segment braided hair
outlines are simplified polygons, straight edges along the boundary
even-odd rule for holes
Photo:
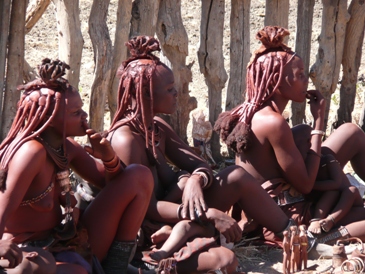
[[[146,113],[149,111],[152,117],[153,113],[153,83],[152,79],[157,65],[164,64],[152,52],[161,50],[158,40],[152,37],[146,36],[138,36],[131,39],[125,44],[130,50],[131,57],[122,63],[118,69],[117,74],[120,78],[118,90],[118,107],[108,132],[110,132],[123,125],[128,124],[142,134],[143,134],[146,141],[146,148],[149,149],[149,142],[151,143],[153,154],[156,157],[154,134],[150,134],[155,131],[155,125],[152,123],[152,128],[148,128],[149,126],[146,120]],[[146,107],[143,99],[146,91],[147,86],[150,100],[150,110]]]
[[[17,111],[11,127],[6,137],[0,145],[0,190],[5,190],[5,185],[9,163],[16,151],[26,142],[39,136],[47,127],[53,119],[59,108],[62,95],[73,88],[66,79],[62,78],[66,69],[70,69],[69,65],[58,60],[51,60],[46,57],[38,67],[40,77],[24,85],[19,85],[16,89],[24,91],[17,105]]]
[[[269,100],[277,89],[283,77],[283,71],[285,66],[294,58],[295,54],[283,41],[286,36],[289,35],[289,31],[284,28],[276,26],[266,26],[256,34],[256,39],[260,40],[262,44],[254,53],[247,67],[246,86],[246,98],[244,103],[229,111],[224,112],[220,114],[213,129],[218,132],[222,140],[226,143],[229,148],[238,153],[241,153],[250,147],[250,141],[251,123],[253,115]]]

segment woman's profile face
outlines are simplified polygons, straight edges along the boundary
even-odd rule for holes
[[[65,131],[65,136],[82,136],[86,134],[85,123],[87,123],[87,118],[88,116],[86,112],[82,109],[83,105],[80,95],[77,91],[69,91],[67,95],[66,103],[65,105],[64,98],[65,94],[63,94],[61,99],[60,106],[52,122],[53,127],[59,134],[63,134],[64,129]]]
[[[282,95],[286,97],[290,100],[297,102],[301,102],[305,101],[306,97],[307,90],[308,84],[308,78],[305,74],[303,61],[299,56],[295,56],[289,63],[285,65],[283,72],[283,76],[280,84],[279,89]]]
[[[153,94],[154,98],[153,107],[154,114],[162,113],[165,114],[171,114],[175,112],[177,107],[177,90],[175,89],[174,76],[172,71],[166,66],[162,64],[158,64],[156,68],[155,72],[153,76]]]

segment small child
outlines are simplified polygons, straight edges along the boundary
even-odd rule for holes
[[[354,206],[363,206],[363,201],[357,188],[351,185],[346,175],[338,162],[332,154],[325,155],[321,155],[320,165],[314,186],[312,191],[309,195],[309,197],[319,199],[315,207],[313,219],[310,220],[309,231],[315,234],[320,234],[322,231],[327,232],[331,230],[335,224],[341,220],[349,211]],[[303,124],[296,126],[292,129],[294,140],[304,159],[306,159],[307,154],[310,153],[310,148],[311,132],[312,128],[308,125]]]
[[[197,237],[207,237],[207,238],[215,236],[215,230],[214,226],[210,223],[206,224],[202,224],[189,220],[182,220],[173,227],[171,232],[167,239],[164,243],[161,248],[157,249],[157,248],[153,249],[152,252],[148,252],[144,254],[143,260],[149,263],[156,264],[164,259],[166,259],[173,256],[174,252],[178,251],[184,246],[185,246],[189,239],[193,239]],[[160,229],[164,229],[163,227]]]

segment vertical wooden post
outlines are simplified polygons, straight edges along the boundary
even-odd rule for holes
[[[165,63],[170,66],[174,74],[175,82],[175,87],[178,92],[178,107],[176,112],[172,115],[163,117],[173,128],[180,137],[187,143],[187,126],[189,122],[189,117],[190,111],[197,107],[196,99],[189,96],[189,84],[192,80],[192,74],[189,66],[185,64],[188,53],[188,37],[182,21],[181,12],[181,0],[161,0],[156,31],[162,50],[161,60]]]
[[[209,109],[209,120],[213,126],[222,110],[222,101],[221,94],[228,77],[224,67],[223,48],[223,28],[224,26],[225,0],[202,0],[202,11],[200,33],[200,44],[198,52],[198,56],[200,71],[204,74],[206,83],[208,87]],[[211,140],[211,145],[214,159],[217,161],[221,160],[219,135],[214,131]]]
[[[302,58],[304,64],[305,72],[307,78],[309,73],[310,59],[311,44],[312,28],[313,16],[315,0],[308,0],[306,1],[298,1],[297,12],[297,22],[295,42],[295,50],[298,55]],[[306,102],[298,103],[293,101],[291,105],[291,110],[292,114],[290,120],[292,126],[305,122],[305,112]]]
[[[25,23],[26,7],[27,1],[21,0],[13,0],[12,2],[10,22],[8,51],[7,58],[6,81],[3,109],[1,118],[2,120],[2,133],[1,140],[5,137],[10,128],[16,113],[17,103],[20,98],[20,91],[18,91],[16,87],[23,82],[23,69],[25,45]]]
[[[322,28],[319,40],[319,46],[315,64],[314,63],[310,70],[310,76],[315,86],[324,96],[326,100],[325,128],[326,129],[328,121],[328,117],[331,103],[331,96],[337,86],[341,64],[343,53],[346,25],[350,17],[347,11],[347,0],[322,0],[323,5],[322,20]]]
[[[364,40],[365,22],[365,2],[360,0],[352,0],[349,10],[351,17],[346,26],[346,32],[344,50],[342,61],[343,73],[340,90],[340,101],[339,108],[337,111],[337,119],[336,126],[338,126],[345,122],[352,122],[352,112],[354,108],[356,93],[356,87],[362,52],[362,48]]]

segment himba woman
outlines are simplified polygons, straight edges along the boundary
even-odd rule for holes
[[[77,90],[62,77],[69,66],[63,62],[44,59],[39,67],[39,78],[18,88],[24,91],[18,104],[18,109],[9,133],[0,146],[1,171],[0,187],[0,235],[3,243],[15,243],[21,248],[14,251],[14,256],[4,256],[10,262],[6,266],[6,273],[92,273],[91,265],[101,266],[96,262],[100,261],[106,273],[123,273],[127,270],[129,256],[135,244],[135,239],[147,209],[153,186],[151,172],[146,168],[140,165],[131,166],[124,169],[109,143],[87,126],[87,114],[82,110],[83,103]],[[82,214],[79,222],[77,218],[78,212],[74,207],[76,201],[71,188],[69,177],[69,167],[87,181],[101,189],[95,199]],[[91,146],[82,148],[71,136],[81,136],[88,134]],[[86,227],[76,231],[76,222],[78,228]],[[64,207],[65,219],[61,207]],[[72,250],[81,251],[77,253]]]
[[[246,97],[244,103],[231,110],[221,114],[215,124],[214,129],[219,132],[222,139],[236,154],[236,164],[241,166],[261,184],[280,206],[287,215],[296,219],[298,224],[307,224],[311,218],[311,204],[303,199],[303,194],[307,194],[312,190],[319,167],[321,154],[333,154],[343,167],[350,160],[353,168],[361,178],[365,179],[365,135],[356,125],[349,123],[341,126],[322,143],[324,123],[325,101],[319,90],[307,90],[308,81],[302,59],[282,42],[289,33],[286,29],[275,26],[267,26],[258,32],[256,37],[263,44],[255,52],[252,59],[247,68]],[[304,102],[306,98],[309,99],[310,110],[313,116],[311,146],[305,161],[301,155],[294,142],[291,130],[282,114],[289,101]],[[361,207],[353,207],[347,216],[336,224],[336,229],[317,241],[324,243],[340,237],[355,236],[365,239],[365,232],[362,228],[365,224],[365,209]]]
[[[159,43],[155,38],[146,36],[133,37],[126,45],[130,48],[131,57],[122,64],[117,72],[120,77],[118,96],[118,108],[110,128],[108,138],[117,154],[125,165],[136,163],[147,166],[153,173],[155,185],[153,193],[146,217],[150,222],[158,222],[173,225],[183,219],[198,223],[205,222],[212,223],[217,232],[223,235],[227,242],[236,242],[241,239],[243,224],[239,224],[225,213],[233,203],[237,203],[255,217],[259,223],[270,228],[278,234],[290,226],[290,221],[274,202],[253,178],[241,168],[237,166],[229,167],[214,176],[208,164],[193,152],[188,145],[184,143],[174,131],[158,114],[171,114],[176,110],[177,102],[177,92],[174,86],[174,73],[151,52],[160,50]],[[238,262],[232,251],[216,243],[205,249],[191,254],[187,259],[181,260],[177,259],[177,273],[202,273],[219,270],[225,273],[235,273]],[[165,238],[170,235],[158,235],[157,239]],[[261,202],[259,207],[256,202]]]

